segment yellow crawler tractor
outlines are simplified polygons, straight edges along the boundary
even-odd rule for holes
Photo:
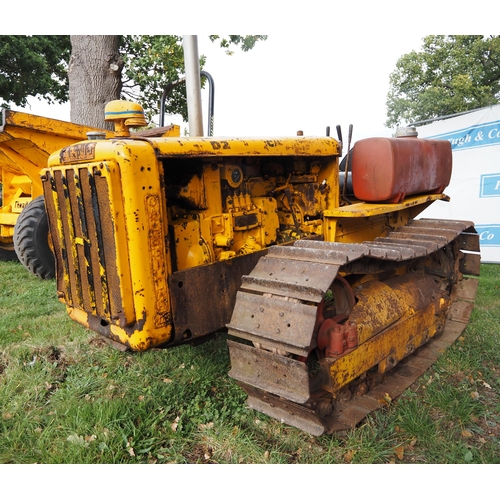
[[[140,106],[115,100],[106,106],[106,119],[114,122],[115,137],[82,141],[52,154],[42,177],[51,238],[56,259],[57,290],[72,319],[104,336],[117,348],[137,351],[195,341],[221,328],[228,327],[231,375],[247,391],[249,406],[314,435],[339,431],[353,426],[413,383],[464,329],[473,306],[479,271],[479,240],[472,222],[417,219],[418,215],[433,202],[449,200],[443,192],[451,177],[451,144],[412,137],[362,139],[354,145],[341,169],[342,142],[331,137],[208,138],[133,136],[128,129],[145,124]]]
[[[43,193],[40,171],[47,166],[47,160],[50,154],[70,144],[87,139],[87,133],[93,133],[95,129],[62,121],[37,116],[27,113],[9,110],[3,110],[0,128],[0,184],[1,188],[0,203],[0,258],[11,260],[17,257],[33,273],[42,278],[54,278],[54,258],[49,244],[46,212],[44,208]]]

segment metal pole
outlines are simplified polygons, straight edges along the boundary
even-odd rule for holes
[[[183,47],[185,64],[186,82],[186,93],[188,109],[189,135],[192,137],[203,136],[202,114],[201,103],[201,89],[200,72],[198,50],[197,35],[183,35]]]
[[[213,136],[214,122],[214,82],[213,78],[209,73],[205,71],[201,71],[200,74],[201,77],[206,77],[209,83],[209,90],[208,113],[207,136]],[[165,125],[165,105],[166,99],[168,95],[174,87],[186,81],[186,79],[184,78],[169,83],[165,88],[160,102],[159,126],[162,127]]]
[[[207,136],[213,136],[214,122],[214,81],[212,77],[209,73],[205,71],[201,71],[200,76],[206,77],[209,83],[209,90],[208,113],[208,119],[207,132]]]

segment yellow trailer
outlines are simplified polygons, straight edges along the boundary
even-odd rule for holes
[[[0,258],[11,259],[18,257],[25,266],[35,274],[43,278],[52,278],[54,274],[54,259],[48,241],[48,231],[46,214],[44,208],[42,182],[40,176],[41,169],[45,168],[50,154],[71,144],[88,138],[87,134],[94,132],[95,128],[10,110],[3,110],[0,131]]]

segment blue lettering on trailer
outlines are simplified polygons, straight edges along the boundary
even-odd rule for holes
[[[433,136],[427,137],[430,139],[444,139],[450,142],[454,151],[489,146],[500,145],[500,120],[497,121],[476,125],[466,128]]]
[[[500,173],[496,174],[487,174],[481,175],[480,182],[480,198],[489,197],[500,197]]]
[[[491,225],[475,225],[475,228],[479,235],[480,239],[480,246],[500,246],[500,224],[493,224]]]

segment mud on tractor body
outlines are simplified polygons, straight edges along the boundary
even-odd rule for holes
[[[330,137],[242,138],[131,137],[128,128],[138,124],[138,108],[114,102],[107,106],[107,118],[115,121],[115,138],[83,141],[52,154],[42,179],[55,257],[58,294],[73,319],[106,337],[116,347],[138,351],[193,341],[226,326],[230,335],[231,374],[249,395],[249,406],[315,435],[350,428],[381,404],[381,396],[396,397],[436,359],[436,352],[452,342],[466,326],[473,304],[479,271],[479,241],[472,222],[415,219],[432,202],[449,199],[443,192],[451,176],[451,148],[448,142],[405,138],[389,139],[377,138],[358,141],[349,153],[349,191],[338,170],[343,144]]]

